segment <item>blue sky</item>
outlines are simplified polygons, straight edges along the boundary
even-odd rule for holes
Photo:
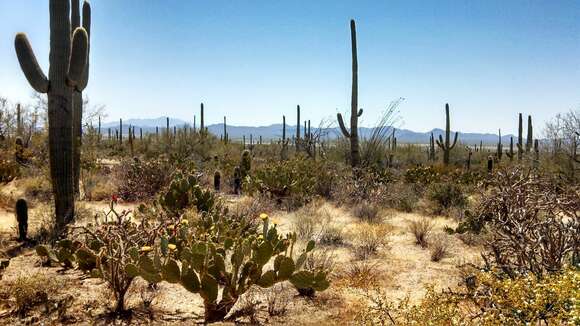
[[[517,112],[534,115],[537,134],[545,121],[557,113],[580,107],[580,1],[298,1],[260,1],[92,0],[93,16],[90,82],[86,93],[94,104],[106,104],[109,119],[170,116],[192,121],[201,101],[205,102],[207,122],[218,123],[227,114],[229,123],[237,125],[263,125],[280,122],[283,114],[294,122],[296,104],[301,104],[303,117],[316,121],[348,109],[350,104],[350,38],[348,20],[354,18],[357,22],[359,57],[359,105],[365,109],[363,125],[372,125],[391,100],[404,96],[400,109],[404,128],[421,131],[444,126],[444,103],[450,102],[453,128],[465,131],[494,132],[500,127],[505,134],[517,130]],[[15,32],[26,32],[42,66],[48,72],[48,0],[0,0],[0,95],[16,101],[28,102],[32,91],[20,70],[13,48]]]

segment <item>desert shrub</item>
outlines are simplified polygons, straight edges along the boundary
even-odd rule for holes
[[[52,186],[50,181],[48,177],[43,175],[33,177],[20,180],[20,186],[23,190],[26,197],[32,199],[42,202],[50,201],[53,195],[52,192]]]
[[[380,210],[378,206],[374,204],[366,202],[364,202],[357,205],[353,207],[353,215],[362,221],[372,223],[377,223],[381,222],[379,216],[379,212]]]
[[[349,236],[353,247],[354,253],[357,259],[362,260],[368,259],[372,256],[377,254],[379,249],[387,247],[389,240],[388,238],[392,231],[392,226],[387,224],[377,224],[361,223],[351,230]]]
[[[316,196],[328,197],[334,184],[334,175],[335,169],[330,166],[326,161],[317,161],[298,157],[290,160],[270,162],[256,168],[250,178],[246,178],[244,186],[249,193],[265,193],[281,201],[285,200],[293,206],[300,206],[310,201]]]
[[[440,181],[441,175],[431,166],[418,166],[411,168],[407,169],[404,174],[404,178],[405,182],[415,184],[429,185],[429,184]]]
[[[485,227],[489,229],[490,237],[486,244],[486,257],[489,264],[499,267],[512,278],[521,273],[533,273],[539,277],[546,273],[558,272],[567,264],[577,264],[580,256],[580,243],[578,235],[580,231],[580,197],[578,190],[562,185],[551,177],[538,175],[528,170],[518,168],[510,170],[499,171],[489,183],[489,191],[483,194],[481,201],[467,226],[463,224],[459,228],[466,229],[470,226],[476,225],[481,228]]]
[[[61,289],[63,284],[56,278],[40,273],[34,273],[36,274],[24,275],[19,275],[15,280],[8,284],[7,289],[8,294],[15,299],[16,309],[19,314],[24,314],[33,307],[42,304],[48,304],[51,297],[52,297]]]
[[[386,204],[388,206],[404,212],[410,212],[414,211],[420,198],[419,194],[421,190],[415,189],[420,186],[414,184],[410,184],[399,182],[391,185],[391,187],[386,194]]]
[[[353,205],[362,202],[368,202],[378,206],[385,205],[389,190],[389,185],[392,181],[392,177],[388,172],[378,173],[370,169],[362,169],[341,176],[339,183],[341,187],[334,187],[332,196],[335,201],[342,205]]]
[[[11,181],[20,175],[20,167],[18,163],[14,160],[8,157],[4,157],[3,154],[0,158],[0,183],[6,183]]]
[[[418,220],[411,221],[409,228],[412,234],[414,235],[416,243],[417,244],[424,248],[428,247],[428,238],[434,226],[434,225],[428,218],[422,218]]]
[[[171,169],[166,161],[160,159],[144,161],[136,159],[121,161],[115,172],[115,177],[118,182],[117,188],[117,193],[119,197],[127,201],[138,201],[148,199],[152,197],[168,183]]]
[[[435,262],[439,261],[447,255],[449,245],[448,240],[445,234],[439,234],[431,238],[429,242],[431,261]]]
[[[112,290],[115,298],[115,304],[114,313],[123,314],[127,312],[125,305],[125,296],[136,275],[132,273],[131,266],[138,264],[150,273],[141,275],[150,283],[157,283],[161,280],[152,275],[153,261],[146,255],[151,249],[160,227],[149,224],[148,220],[141,220],[140,224],[133,223],[128,216],[129,212],[125,211],[118,213],[114,208],[114,200],[110,206],[110,210],[100,219],[96,220],[97,225],[90,225],[75,228],[69,239],[60,240],[54,248],[46,246],[37,246],[36,251],[39,255],[65,267],[76,267],[81,270],[90,273],[91,277],[103,279]]]
[[[462,188],[458,185],[454,183],[448,182],[442,183],[435,183],[429,186],[427,193],[427,197],[434,205],[434,214],[441,214],[454,207],[461,208],[465,206],[467,202],[467,199],[463,192]]]
[[[364,261],[359,261],[348,264],[339,276],[343,285],[350,287],[362,289],[369,289],[378,286],[382,277],[381,264],[375,261],[362,260]]]
[[[297,211],[292,222],[294,233],[295,231],[300,239],[307,240],[312,240],[316,238],[318,226],[318,221],[316,221],[313,215],[309,214],[303,210]]]
[[[366,308],[357,312],[355,322],[361,325],[385,325],[390,324],[413,325],[492,325],[575,324],[580,317],[577,301],[577,295],[580,290],[580,275],[578,270],[568,270],[542,278],[530,275],[513,280],[507,279],[498,279],[493,272],[479,272],[476,277],[477,285],[475,289],[467,292],[444,291],[438,292],[430,285],[426,294],[419,304],[413,305],[408,298],[395,302],[389,299],[383,291],[379,290],[368,292],[367,297],[369,304]]]
[[[311,251],[307,254],[306,259],[304,263],[304,271],[311,273],[313,275],[324,275],[325,277],[333,272],[335,265],[335,256],[332,250],[324,249],[319,249]],[[325,287],[320,288],[316,286],[300,287],[302,286],[295,286],[296,290],[298,291],[299,295],[309,297],[315,297],[316,291],[320,291],[325,289]]]

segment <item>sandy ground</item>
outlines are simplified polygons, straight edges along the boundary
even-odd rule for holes
[[[434,284],[437,289],[455,287],[462,281],[457,266],[462,263],[478,261],[480,249],[476,247],[469,247],[455,237],[446,235],[450,245],[448,255],[439,262],[431,262],[429,249],[423,249],[416,245],[413,235],[409,232],[409,222],[423,217],[417,214],[386,211],[381,211],[384,223],[390,224],[393,229],[389,238],[389,244],[370,260],[380,265],[381,275],[380,286],[392,300],[409,296],[412,302],[419,300],[425,292],[425,285]],[[60,295],[70,304],[65,313],[72,319],[68,322],[82,324],[92,322],[105,325],[110,323],[103,316],[111,294],[102,280],[88,278],[77,271],[62,271],[58,268],[41,267],[35,252],[31,248],[25,250],[18,256],[11,259],[9,267],[3,273],[0,288],[13,281],[23,274],[45,273],[61,282],[60,288],[65,289]],[[265,298],[263,290],[247,296],[254,298],[256,305],[263,308],[258,314],[260,322],[265,324],[322,325],[341,324],[341,313],[352,303],[360,299],[360,290],[341,286],[333,285],[330,289],[317,295],[317,299],[309,300],[295,296],[295,292],[291,286],[286,287],[291,296],[288,313],[282,317],[270,317],[265,311]],[[178,285],[162,282],[152,303],[155,316],[152,322],[147,317],[139,322],[157,325],[200,322],[203,311],[202,301],[199,295],[190,293]],[[318,212],[325,211],[332,221],[346,232],[354,227],[358,222],[347,209],[337,207],[327,202],[322,202],[318,208]],[[335,270],[332,277],[337,280],[344,268],[355,261],[351,248],[346,244],[325,248],[333,253],[335,264]],[[0,207],[0,236],[4,239],[13,235],[16,222],[10,207]],[[292,232],[297,213],[276,212],[270,215],[280,221],[279,229],[284,232]],[[127,301],[128,306],[137,308],[142,305],[140,285],[136,284],[132,289]],[[432,218],[435,224],[434,233],[442,233],[445,226],[456,226],[456,221],[443,217]],[[7,317],[8,306],[0,304],[0,324],[19,321],[13,317]],[[99,211],[107,209],[109,203],[103,202],[82,203],[84,207]],[[119,204],[117,209],[134,209],[137,204]],[[44,209],[48,206],[31,207],[31,216],[39,216],[34,211]],[[226,201],[233,204],[241,199],[235,197],[227,197]],[[0,191],[13,193],[17,190],[4,187]]]

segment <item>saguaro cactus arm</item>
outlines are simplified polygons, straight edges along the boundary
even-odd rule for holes
[[[76,28],[73,35],[72,45],[72,49],[69,68],[68,75],[68,81],[69,85],[74,86],[81,80],[85,71],[86,65],[88,58],[88,36],[86,31],[82,28]]]
[[[348,130],[345,126],[341,113],[337,113],[337,118],[339,125],[340,128],[342,132],[345,137],[350,138],[351,136]]]
[[[39,64],[25,33],[18,33],[15,38],[15,48],[20,65],[23,72],[30,85],[39,93],[47,93],[49,88],[49,81]]]
[[[91,7],[89,1],[84,1],[83,5],[82,18],[82,26],[85,30],[87,34],[89,42],[87,49],[87,58],[84,70],[82,76],[78,82],[77,88],[80,92],[85,89],[88,83],[89,77],[89,58],[90,44],[91,22]]]

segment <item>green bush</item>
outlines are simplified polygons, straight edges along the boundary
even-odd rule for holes
[[[435,205],[434,210],[434,214],[440,214],[445,212],[451,208],[461,208],[465,207],[467,203],[467,199],[461,187],[455,183],[447,182],[442,183],[435,183],[429,186],[427,193],[427,198]]]

